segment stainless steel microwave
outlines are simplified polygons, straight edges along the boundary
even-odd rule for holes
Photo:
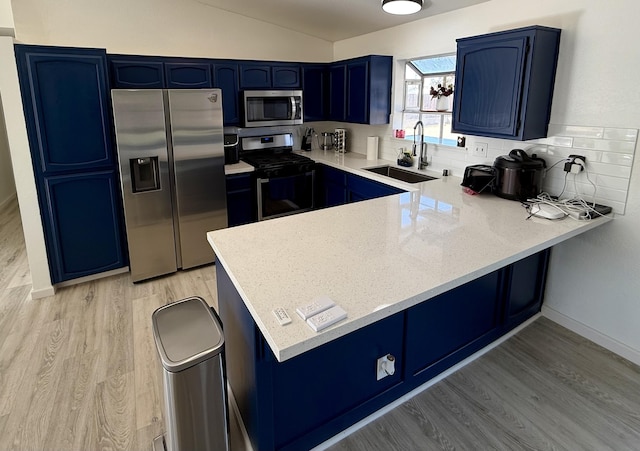
[[[290,125],[303,124],[303,111],[302,90],[262,90],[260,91],[244,91],[244,127],[256,127]]]

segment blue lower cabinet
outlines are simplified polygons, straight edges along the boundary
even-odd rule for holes
[[[418,383],[422,383],[476,351],[495,339],[499,327],[502,298],[503,271],[496,271],[444,293],[407,310],[406,374],[420,378]]]
[[[227,206],[228,226],[230,227],[255,222],[257,217],[254,183],[254,178],[251,173],[226,175],[227,195]]]
[[[114,170],[90,173],[45,177],[44,181],[47,209],[42,209],[52,280],[55,283],[126,266],[121,219],[121,209],[117,175]]]
[[[222,265],[216,265],[219,312],[224,326],[228,380],[236,400],[254,449],[265,451],[293,451],[312,448],[405,394],[484,347],[508,331],[505,321],[513,328],[536,312],[527,306],[527,314],[519,314],[520,297],[526,292],[543,293],[548,250],[527,258],[507,266],[337,339],[284,362],[277,361]],[[396,358],[396,372],[392,375],[376,381],[376,360],[390,353]],[[511,309],[516,316],[510,317]]]
[[[319,201],[318,207],[329,207],[347,204],[346,172],[329,166],[321,165],[316,165],[316,171],[318,183],[318,189],[319,193],[316,197]]]
[[[394,187],[372,180],[352,174],[347,174],[348,203],[364,200],[387,196],[404,192],[402,189]]]
[[[318,187],[320,203],[319,207],[328,207],[386,196],[406,192],[402,189],[398,188],[328,166],[322,165],[317,165],[318,169],[319,179]]]
[[[550,256],[550,249],[532,255],[509,266],[507,293],[508,293],[504,311],[503,324],[508,331],[540,311],[543,299],[548,264]]]

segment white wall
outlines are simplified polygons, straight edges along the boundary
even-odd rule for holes
[[[13,38],[6,36],[0,36],[0,96],[13,168],[25,239],[26,247],[32,279],[32,296],[36,298],[54,294],[50,278],[38,203],[24,116],[13,47]]]
[[[639,129],[640,125],[640,91],[637,87],[637,74],[640,69],[640,54],[634,50],[633,43],[640,39],[640,30],[636,20],[640,15],[640,4],[634,0],[618,0],[614,8],[598,0],[537,0],[494,0],[475,6],[383,31],[335,43],[334,58],[341,59],[370,53],[389,54],[401,59],[453,52],[456,38],[536,24],[562,28],[560,57],[551,117],[551,123],[556,124]],[[619,216],[611,224],[569,241],[554,249],[545,300],[545,312],[613,350],[640,363],[640,235],[640,158],[635,158],[631,172],[625,216]],[[390,137],[391,127],[362,128],[350,126],[359,145],[369,131]],[[397,140],[383,139],[387,146],[397,145]],[[395,102],[402,91],[395,90]],[[393,155],[396,149],[385,149]],[[395,77],[402,76],[396,68]]]
[[[0,209],[15,197],[16,191],[10,155],[9,146],[2,108],[2,99],[0,94]]]
[[[11,0],[0,0],[0,36],[14,36],[14,23],[11,4]]]
[[[14,0],[13,9],[17,40],[23,43],[105,48],[111,53],[127,53],[157,55],[295,61],[329,61],[332,56],[333,47],[330,42],[215,8],[195,0],[116,0],[104,1],[66,0],[62,3],[55,0]]]

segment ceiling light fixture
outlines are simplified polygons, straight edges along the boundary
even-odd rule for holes
[[[396,15],[404,15],[413,14],[419,12],[422,8],[423,4],[423,0],[382,0],[382,7],[385,12]]]

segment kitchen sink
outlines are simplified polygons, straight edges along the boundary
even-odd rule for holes
[[[416,183],[433,180],[436,180],[437,178],[402,169],[392,166],[387,165],[385,166],[376,167],[368,168],[364,168],[365,170],[386,176],[392,178],[406,182],[411,183]]]

